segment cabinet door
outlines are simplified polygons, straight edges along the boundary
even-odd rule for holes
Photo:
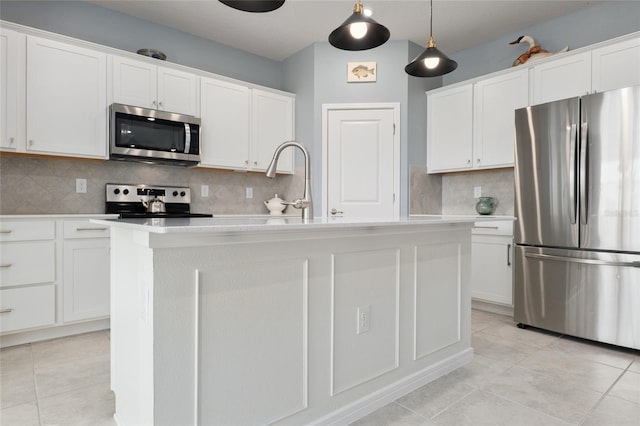
[[[64,303],[63,318],[65,322],[109,316],[110,310],[110,239],[100,238],[102,239],[88,239],[64,240],[64,272],[63,283]]]
[[[599,48],[592,51],[592,64],[593,80],[592,89],[597,92],[605,91],[632,86],[640,85],[640,37],[632,39]]]
[[[533,67],[534,81],[534,94],[533,104],[539,104],[584,95],[590,93],[591,89],[591,52],[585,52],[579,54],[564,56]]]
[[[256,171],[265,171],[269,165],[275,150],[279,145],[294,138],[294,101],[292,97],[256,89],[252,89],[252,140],[250,156],[250,169]],[[283,151],[279,159],[277,171],[281,173],[293,173],[294,165],[294,148],[289,148]]]
[[[470,169],[472,165],[473,92],[471,83],[462,86],[427,94],[427,172],[432,173],[447,171]]]
[[[474,124],[474,168],[484,168],[514,166],[514,158],[515,129],[514,118],[514,110],[528,105],[528,69],[522,69],[489,79],[480,81],[474,86],[474,103],[475,107]]]
[[[0,144],[0,148],[10,150],[16,150],[19,144],[23,144],[23,129],[21,125],[24,118],[24,66],[25,36],[14,31],[0,28]]]
[[[55,284],[42,285],[0,290],[0,332],[7,332],[52,325],[55,323]]]
[[[247,169],[249,156],[249,143],[250,91],[247,87],[239,85],[207,78],[201,78],[201,117],[202,121],[201,134],[201,161],[200,166],[205,166],[236,169]]]
[[[115,103],[130,105],[147,108],[157,109],[157,66],[144,62],[116,56],[112,56],[113,99]]]
[[[59,154],[73,156],[106,158],[107,136],[106,58],[104,53],[59,42],[27,36],[27,151],[31,152]]]
[[[474,235],[472,239],[472,297],[490,302],[513,306],[511,269],[512,249],[511,238],[505,237]]]
[[[158,101],[158,109],[165,111],[194,116],[198,115],[197,101],[198,89],[198,78],[195,74],[163,67],[158,67],[157,79]]]

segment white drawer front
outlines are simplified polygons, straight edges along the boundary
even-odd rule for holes
[[[55,323],[55,289],[52,283],[47,285],[0,290],[0,332],[6,332],[51,325]]]
[[[110,235],[110,228],[106,226],[94,224],[86,220],[81,220],[77,221],[64,221],[64,239],[90,238],[108,238]]]
[[[0,287],[25,284],[30,284],[50,282],[55,280],[55,241],[42,241],[40,242],[22,242],[0,243]]]
[[[18,241],[41,240],[50,240],[55,238],[55,221],[18,221],[14,222],[10,221],[0,221],[0,241]]]
[[[498,220],[494,221],[489,221],[475,222],[474,226],[472,229],[472,234],[496,235],[500,235],[511,236],[513,233],[513,221],[509,220]]]

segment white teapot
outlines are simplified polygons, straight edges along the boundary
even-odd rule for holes
[[[271,215],[281,215],[283,211],[287,206],[284,201],[275,194],[275,196],[269,200],[264,202],[265,206],[269,209]]]

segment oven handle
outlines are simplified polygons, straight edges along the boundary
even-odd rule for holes
[[[624,262],[613,261],[609,261],[594,259],[584,259],[580,258],[551,255],[531,253],[525,253],[525,257],[543,260],[553,260],[560,261],[583,264],[600,265],[614,266],[627,267],[640,268],[640,261]]]

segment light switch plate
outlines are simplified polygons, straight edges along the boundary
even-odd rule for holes
[[[76,180],[76,193],[86,193],[87,191],[87,181],[86,179],[78,178]]]
[[[201,185],[201,197],[208,197],[209,195],[209,186],[207,185]]]
[[[478,198],[481,197],[482,191],[481,193],[481,188],[480,186],[476,186],[475,188],[474,186],[474,198]]]

